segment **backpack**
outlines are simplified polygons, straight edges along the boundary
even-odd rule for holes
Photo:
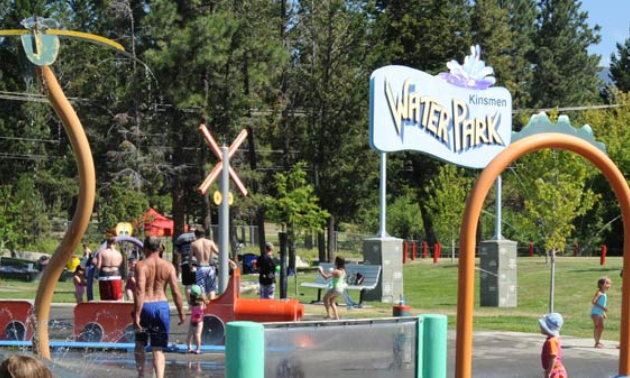
[[[364,281],[364,277],[360,272],[356,272],[349,276],[347,281],[349,285],[358,286],[362,285]]]

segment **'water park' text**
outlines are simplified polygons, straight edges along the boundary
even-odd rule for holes
[[[453,151],[458,152],[483,145],[505,145],[497,129],[500,124],[500,113],[496,110],[480,118],[469,118],[469,105],[482,105],[498,107],[508,107],[507,101],[501,98],[485,97],[474,94],[470,94],[467,102],[460,99],[452,99],[451,103],[446,105],[431,96],[422,96],[416,91],[411,79],[406,79],[403,85],[400,98],[396,99],[389,83],[385,82],[385,93],[397,135],[402,138],[404,127],[415,127],[423,129]]]

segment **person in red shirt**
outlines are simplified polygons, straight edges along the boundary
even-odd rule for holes
[[[568,378],[567,372],[561,361],[562,357],[562,351],[559,334],[561,328],[563,324],[563,317],[558,313],[551,313],[539,318],[539,322],[541,333],[547,336],[542,348],[541,356],[541,360],[545,378]]]

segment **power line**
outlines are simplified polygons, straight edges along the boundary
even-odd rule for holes
[[[41,142],[59,144],[60,142],[59,140],[45,139],[30,138],[10,137],[6,137],[0,136],[0,139],[11,140],[17,140],[28,141]]]
[[[20,92],[0,91],[0,99],[20,101],[34,102],[45,103],[49,102],[47,96],[37,93]],[[75,97],[68,97],[69,102],[89,102],[89,100],[87,99]]]
[[[22,155],[4,154],[0,154],[0,159],[5,160],[3,159],[12,160],[31,160],[52,159],[58,159],[62,157],[50,155],[46,156],[47,155]]]
[[[609,105],[595,105],[573,106],[550,108],[528,109],[530,108],[520,109],[513,109],[511,113],[515,113],[532,112],[530,113],[546,112],[554,110],[561,112],[566,111],[574,111],[595,110],[613,108],[622,106],[618,104],[611,104]],[[0,99],[23,101],[42,102],[48,102],[47,96],[35,93],[15,92],[0,91]],[[254,116],[260,116],[272,114],[276,111],[266,109],[252,108],[247,110]],[[154,106],[153,111],[162,112],[175,107],[173,104],[161,103]],[[192,108],[180,108],[179,111],[186,113],[198,113],[204,108],[198,107]],[[304,110],[291,110],[290,113],[296,116],[303,117],[310,113]],[[87,98],[69,97],[70,102],[92,102]]]
[[[557,112],[572,111],[597,110],[603,109],[614,108],[622,106],[618,104],[612,104],[610,105],[596,105],[578,106],[574,106],[559,108],[552,108],[530,109],[516,109],[512,110],[513,114],[526,112],[530,112],[535,113],[540,112],[559,111]]]

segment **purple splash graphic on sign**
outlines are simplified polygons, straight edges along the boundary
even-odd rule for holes
[[[480,59],[481,53],[481,49],[479,45],[471,46],[471,55],[465,57],[463,65],[460,65],[457,61],[453,60],[447,63],[450,72],[446,73],[444,72],[439,74],[438,77],[448,82],[457,86],[472,89],[486,89],[495,84],[496,81],[492,67],[486,66],[485,62]]]

